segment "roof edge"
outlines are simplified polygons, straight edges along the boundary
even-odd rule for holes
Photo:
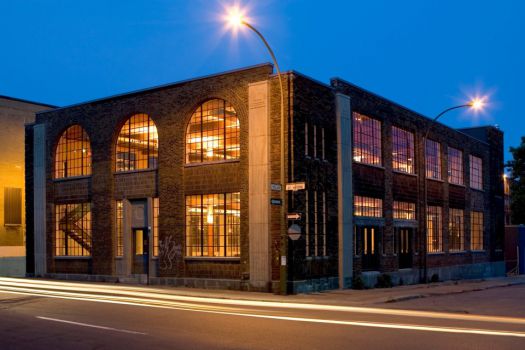
[[[57,106],[45,103],[42,103],[34,101],[18,98],[8,96],[4,95],[0,95],[0,98],[18,102],[20,102],[35,105],[36,105],[53,108],[60,108]]]

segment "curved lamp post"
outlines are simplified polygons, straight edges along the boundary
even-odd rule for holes
[[[423,278],[425,284],[428,280],[428,266],[427,262],[428,248],[428,202],[427,169],[427,156],[426,152],[427,150],[426,145],[429,133],[438,120],[445,114],[453,110],[464,108],[469,108],[478,111],[484,107],[486,101],[482,98],[476,98],[467,103],[451,107],[444,110],[431,120],[427,127],[423,140],[424,160],[424,169],[423,184],[424,188],[423,201],[424,237],[423,242],[423,263],[424,265]]]
[[[228,21],[232,27],[237,28],[244,26],[248,28],[258,36],[264,44],[269,53],[276,68],[277,74],[279,80],[280,96],[280,174],[281,196],[281,216],[280,221],[281,225],[281,235],[280,254],[281,258],[287,255],[288,249],[288,236],[285,229],[286,225],[285,219],[286,211],[286,202],[285,189],[286,185],[285,180],[285,154],[284,150],[285,144],[285,124],[284,101],[284,92],[282,76],[276,57],[272,49],[263,35],[251,24],[247,20],[239,10],[231,10],[227,18]],[[287,294],[287,266],[280,260],[280,290],[281,294]]]

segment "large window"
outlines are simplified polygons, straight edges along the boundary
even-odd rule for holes
[[[159,252],[159,198],[153,198],[152,202],[153,206],[153,211],[152,215],[153,219],[152,231],[153,241],[153,256],[158,256]]]
[[[483,234],[484,230],[483,217],[483,212],[479,212],[473,211],[471,214],[471,250],[483,250],[484,248]]]
[[[136,114],[127,120],[120,132],[117,140],[116,155],[116,171],[129,171],[145,169],[153,169],[157,168],[158,150],[158,135],[156,126],[152,119],[147,114]]]
[[[63,132],[58,142],[55,157],[55,178],[64,178],[76,176],[85,176],[91,174],[91,151],[89,137],[83,128],[79,125],[73,125]]]
[[[240,154],[240,125],[236,112],[230,103],[220,99],[214,99],[206,102],[197,108],[193,114],[187,128],[186,137],[186,163],[196,163],[226,160],[234,160],[239,158]]]
[[[393,170],[407,173],[412,174],[414,173],[414,134],[405,130],[396,127],[392,127],[392,140]]]
[[[394,219],[412,220],[416,220],[415,213],[415,203],[406,202],[394,201],[393,206]]]
[[[430,253],[438,252],[442,252],[442,208],[435,206],[427,206],[427,251]]]
[[[460,209],[454,209],[450,208],[449,211],[449,251],[460,251],[464,250],[464,211]]]
[[[442,178],[441,173],[441,158],[440,145],[438,142],[427,139],[426,142],[426,153],[425,151],[426,159],[426,178],[438,179],[440,180]]]
[[[226,193],[222,194],[193,195],[186,197],[186,255],[192,257],[240,257],[240,193]]]
[[[482,164],[482,159],[478,157],[471,155],[469,156],[470,164],[470,187],[476,189],[482,190],[483,188],[483,178],[482,171],[483,173]]]
[[[92,244],[91,236],[91,207],[90,203],[77,203],[73,204],[67,204],[55,205],[55,256],[90,256]]]
[[[353,157],[354,161],[367,164],[376,165],[382,165],[381,129],[381,122],[375,119],[370,118],[364,115],[354,112],[353,115]]]
[[[463,152],[455,148],[449,147],[448,150],[448,181],[453,184],[464,185],[463,172]]]
[[[382,217],[383,215],[382,203],[382,199],[367,197],[359,196],[355,195],[354,198],[354,216],[377,217]]]

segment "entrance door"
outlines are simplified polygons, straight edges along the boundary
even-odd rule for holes
[[[361,227],[361,238],[363,251],[362,258],[362,270],[377,270],[379,267],[379,254],[378,249],[379,233],[377,227]]]
[[[133,236],[132,234],[133,242],[133,274],[147,274],[149,266],[149,249],[148,234],[148,230],[144,228],[139,229],[133,229]]]
[[[412,268],[412,235],[413,229],[409,228],[397,228],[397,235],[398,249],[397,253],[399,258],[399,269],[408,268]]]

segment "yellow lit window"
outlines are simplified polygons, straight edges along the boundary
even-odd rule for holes
[[[91,174],[91,154],[90,141],[88,136],[84,129],[79,125],[73,125],[64,131],[61,136],[57,145],[55,156],[55,178],[64,178],[78,176],[85,176]]]
[[[382,217],[383,215],[382,203],[382,199],[366,197],[356,195],[354,198],[354,216],[377,217]]]
[[[484,250],[483,235],[484,229],[483,216],[483,212],[479,212],[473,211],[471,214],[471,250]]]
[[[353,115],[353,160],[356,162],[374,165],[382,165],[381,126],[381,121],[369,117],[365,115],[354,112]]]
[[[416,219],[415,214],[415,203],[406,202],[394,201],[393,207],[394,211],[394,219],[410,220],[414,220]]]
[[[392,127],[392,140],[393,170],[407,173],[412,174],[414,173],[414,134],[405,130],[396,127]]]
[[[90,256],[92,243],[91,238],[91,207],[90,203],[77,203],[73,204],[67,204],[55,205],[55,256]]]
[[[127,120],[120,132],[117,140],[116,155],[116,171],[128,171],[144,169],[153,169],[157,168],[158,150],[158,135],[156,125],[147,114],[136,114]]]
[[[464,250],[464,211],[461,209],[454,209],[450,208],[449,211],[449,251],[460,251]]]

